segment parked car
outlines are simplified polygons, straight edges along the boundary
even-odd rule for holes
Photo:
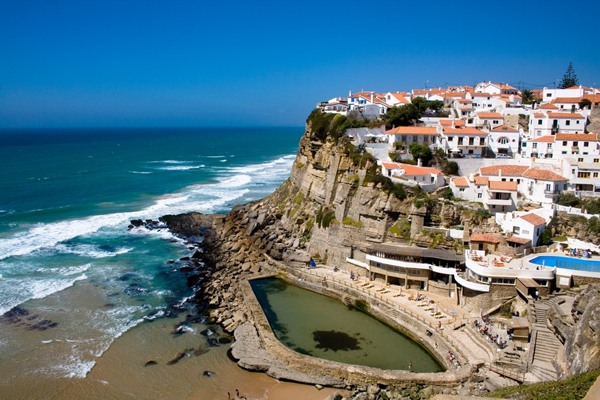
[[[496,158],[505,159],[512,159],[512,157],[510,155],[501,153],[496,155]]]

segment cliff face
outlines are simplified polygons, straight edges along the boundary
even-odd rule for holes
[[[565,353],[565,360],[568,376],[572,376],[577,374],[600,369],[600,285],[590,285],[576,298],[573,304],[571,314],[572,320],[568,321],[569,325],[566,329]]]

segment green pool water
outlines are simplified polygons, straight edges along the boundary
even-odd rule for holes
[[[298,287],[278,278],[270,278],[251,281],[251,285],[258,300],[265,313],[276,336],[283,344],[300,353],[342,363],[361,365],[384,369],[407,370],[410,361],[414,372],[441,372],[445,369],[427,350],[405,335],[365,313],[353,308],[349,308],[339,301]]]

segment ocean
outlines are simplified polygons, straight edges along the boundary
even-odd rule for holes
[[[228,345],[214,346],[203,333],[207,326],[200,322],[187,324],[183,334],[173,334],[173,328],[184,320],[192,292],[187,286],[180,259],[191,254],[191,248],[166,230],[128,229],[130,219],[156,219],[162,215],[196,211],[205,213],[228,212],[232,206],[265,197],[288,178],[303,128],[158,128],[152,129],[0,130],[0,361],[0,398],[223,398],[236,389],[247,391],[249,398],[264,398],[276,383],[264,375],[243,371],[227,358]]]

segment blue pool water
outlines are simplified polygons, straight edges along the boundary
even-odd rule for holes
[[[567,269],[578,270],[592,272],[600,272],[600,261],[595,261],[575,258],[554,256],[539,256],[529,261],[534,264],[543,265],[550,267],[555,267]]]

